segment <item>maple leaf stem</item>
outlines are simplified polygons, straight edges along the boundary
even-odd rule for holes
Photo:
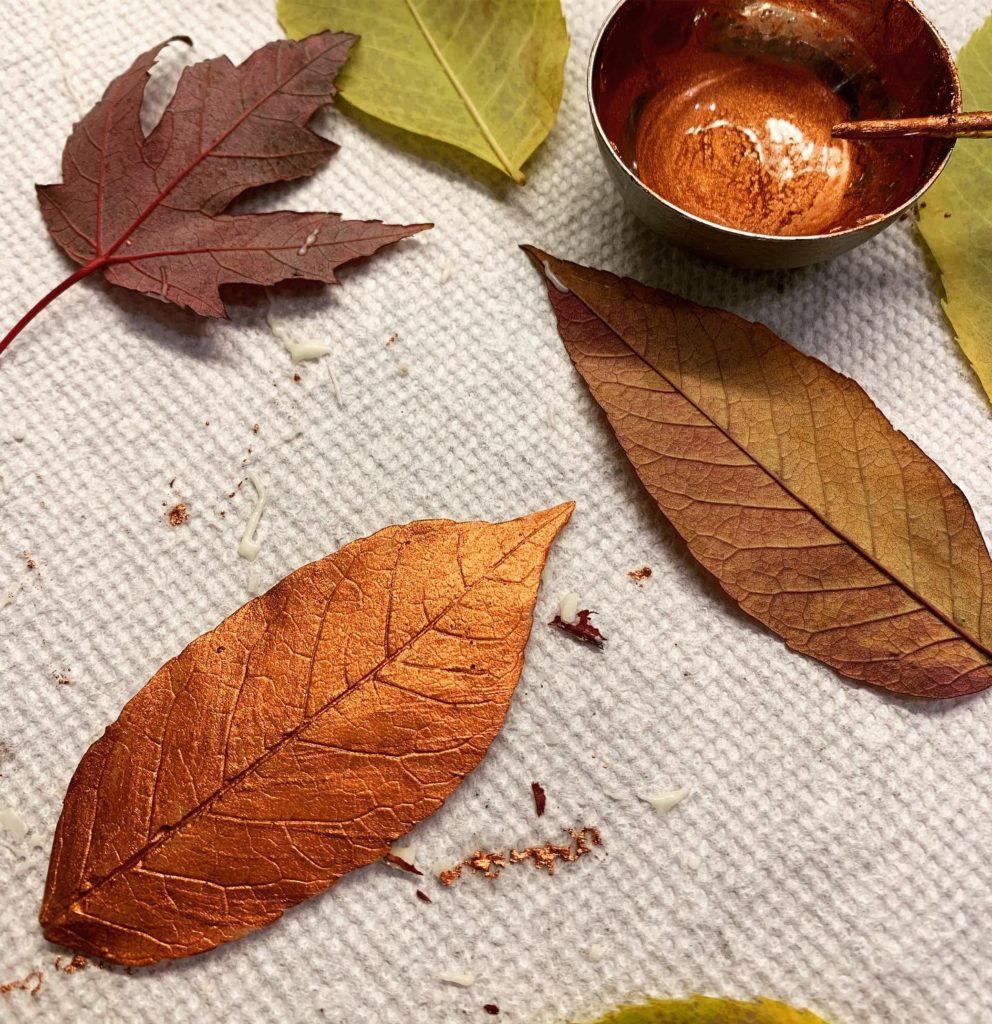
[[[104,265],[105,260],[101,258],[90,262],[80,267],[72,274],[61,282],[33,305],[0,341],[0,355],[4,352],[9,345],[31,321],[53,301],[66,290]]]

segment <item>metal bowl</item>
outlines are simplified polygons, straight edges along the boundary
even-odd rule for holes
[[[855,144],[873,147],[896,147],[864,154],[869,164],[885,155],[886,180],[871,181],[859,196],[869,204],[849,225],[842,222],[828,233],[804,235],[759,234],[718,223],[685,211],[641,182],[624,147],[637,96],[664,70],[666,55],[677,51],[699,18],[717,11],[726,22],[773,26],[772,35],[744,45],[775,45],[785,25],[796,39],[788,60],[829,61],[835,73],[855,49],[864,68],[865,87],[853,85],[861,71],[844,78],[839,85],[854,91],[852,106],[854,118],[917,116],[958,112],[961,108],[960,82],[951,51],[930,22],[910,0],[729,0],[620,0],[603,24],[592,49],[587,76],[587,93],[594,129],[603,159],[628,208],[651,229],[675,244],[726,264],[761,269],[800,267],[830,259],[869,240],[916,203],[942,172],[953,148],[953,141],[917,139]]]

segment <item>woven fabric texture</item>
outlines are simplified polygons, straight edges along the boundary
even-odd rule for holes
[[[992,526],[992,451],[988,405],[951,337],[909,221],[829,265],[785,274],[723,270],[667,247],[626,214],[601,165],[586,110],[584,76],[589,47],[613,0],[567,0],[571,44],[561,116],[520,187],[450,151],[435,158],[388,128],[333,109],[319,123],[342,147],[322,173],[258,197],[260,208],[324,209],[400,222],[435,221],[437,228],[343,275],[342,287],[274,290],[274,317],[294,339],[328,344],[328,358],[295,368],[268,323],[264,293],[237,293],[230,322],[209,323],[93,279],[64,294],[0,358],[0,808],[14,808],[28,827],[22,840],[0,830],[0,985],[40,969],[43,989],[0,996],[2,1021],[260,1022],[323,1020],[340,1024],[484,1021],[489,1002],[512,1024],[577,1021],[642,994],[767,995],[810,1007],[835,1024],[981,1024],[992,1021],[992,899],[987,848],[992,844],[992,707],[985,696],[947,704],[915,703],[848,684],[824,667],[794,654],[735,610],[692,561],[642,491],[560,344],[541,282],[517,245],[524,242],[762,320],[806,351],[857,378],[895,423],[944,466],[971,499],[987,537]],[[427,517],[505,519],[570,498],[579,505],[548,566],[524,674],[504,730],[479,769],[410,839],[420,866],[448,865],[477,848],[556,839],[564,825],[599,825],[606,848],[548,877],[522,864],[493,884],[473,877],[448,890],[379,865],[360,871],[253,937],[188,961],[135,972],[95,968],[60,974],[36,923],[50,845],[65,789],[79,757],[160,664],[249,598],[249,573],[265,588],[298,566],[385,525]],[[32,184],[58,180],[60,152],[69,127],[137,53],[172,34],[192,35],[199,58],[224,53],[237,60],[281,33],[268,0],[142,3],[137,0],[2,0],[0,319],[6,327],[70,270],[43,227]],[[545,627],[562,593],[579,590],[610,642],[602,654]],[[923,6],[956,48],[988,13],[980,0],[929,0]],[[238,542],[254,500],[250,468],[269,488],[256,564],[238,558]],[[693,797],[665,817],[636,796],[637,792],[692,783]],[[548,790],[547,817],[533,816],[531,780]],[[475,975],[469,988],[437,980],[452,969]],[[165,513],[183,501],[190,520],[174,528]],[[655,572],[640,588],[626,574],[646,563]]]

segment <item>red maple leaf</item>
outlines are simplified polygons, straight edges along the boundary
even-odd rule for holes
[[[268,285],[292,278],[335,283],[335,269],[432,225],[397,226],[374,221],[347,221],[337,214],[289,212],[226,214],[230,202],[250,188],[313,174],[338,147],[306,126],[317,109],[334,99],[334,80],[357,37],[348,34],[324,32],[302,40],[269,42],[237,67],[223,56],[187,67],[161,120],[147,137],[140,128],[140,111],[150,69],[166,42],[148,51],[109,86],[101,99],[73,129],[62,154],[63,183],[37,187],[43,215],[52,237],[80,267],[25,315],[0,343],[0,353],[45,306],[74,283],[100,269],[111,283],[167,300],[205,316],[226,317],[220,286],[237,283]]]

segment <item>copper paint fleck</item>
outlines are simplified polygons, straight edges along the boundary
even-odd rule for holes
[[[439,880],[446,886],[451,886],[459,879],[466,868],[489,879],[498,878],[506,866],[529,861],[538,869],[542,869],[552,876],[559,862],[573,863],[596,847],[603,846],[600,829],[590,826],[579,829],[565,828],[565,832],[570,838],[569,845],[548,843],[528,847],[522,850],[511,848],[507,854],[502,851],[478,851],[455,866],[440,873]]]
[[[33,968],[24,978],[2,984],[0,984],[0,995],[7,996],[15,990],[26,991],[33,997],[37,997],[43,984],[43,976],[40,970]]]

